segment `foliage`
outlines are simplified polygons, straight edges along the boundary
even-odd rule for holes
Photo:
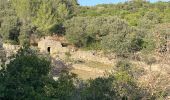
[[[53,33],[61,32],[62,28],[61,27],[63,21],[73,16],[75,13],[78,5],[76,0],[49,0],[51,1],[45,0],[9,0],[11,1],[5,0],[1,0],[0,3],[1,7],[0,8],[0,34],[3,38],[4,41],[12,43],[21,43],[21,46],[26,37],[27,42],[29,40],[30,34],[37,34],[37,35],[41,36],[45,35],[49,35]]]
[[[82,91],[83,91],[81,95],[83,100],[119,100],[132,100],[147,99],[145,98],[151,99],[152,97],[150,93],[149,93],[145,90],[137,85],[137,83],[136,78],[132,75],[134,74],[133,69],[134,68],[132,64],[126,61],[122,60],[123,61],[118,62],[115,69],[116,69],[115,72],[106,77],[103,77],[97,78],[93,80],[89,80],[86,84]],[[139,71],[138,73],[140,73]]]
[[[65,36],[69,42],[79,47],[83,47],[89,49],[103,50],[108,52],[115,53],[122,56],[126,56],[132,53],[141,52],[147,55],[157,51],[163,53],[168,51],[168,43],[170,28],[168,23],[170,22],[170,2],[160,2],[152,3],[142,0],[134,0],[123,3],[115,4],[104,4],[91,7],[82,7],[77,5],[77,0],[0,0],[0,37],[3,37],[4,42],[8,42],[28,46],[30,41],[29,40],[30,36],[33,34],[40,36],[46,35],[50,35],[54,33],[65,33]],[[164,91],[160,90],[156,90],[150,93],[142,88],[138,86],[136,79],[137,75],[142,73],[142,71],[134,69],[134,65],[125,61],[119,61],[115,67],[115,72],[110,74],[106,77],[101,77],[96,79],[92,79],[85,82],[80,82],[76,75],[72,74],[67,71],[63,71],[58,77],[58,78],[55,82],[50,74],[51,68],[50,61],[38,55],[28,48],[20,50],[18,54],[12,58],[10,60],[9,64],[2,66],[3,70],[0,70],[0,99],[8,100],[21,100],[25,99],[48,100],[54,99],[61,100],[116,100],[156,99],[161,92],[164,97]],[[150,67],[156,60],[151,57],[147,57],[145,60]],[[69,57],[71,54],[65,54]]]
[[[48,34],[50,29],[56,25],[56,24],[60,24],[61,21],[65,18],[67,18],[68,14],[68,12],[65,4],[61,4],[57,5],[59,3],[54,0],[50,0],[52,1],[42,1],[39,6],[41,7],[37,10],[36,15],[33,19],[33,25],[35,25],[38,29],[39,30],[43,32],[44,34]]]
[[[134,53],[140,51],[144,52],[145,53],[150,53],[154,51],[157,47],[156,39],[155,34],[151,31],[156,25],[156,24],[168,22],[167,19],[169,15],[168,11],[169,7],[169,2],[164,2],[150,3],[146,1],[140,0],[133,0],[135,1],[124,2],[126,3],[115,4],[99,5],[92,7],[80,7],[79,13],[77,13],[77,17],[75,17],[65,22],[64,27],[65,25],[66,31],[66,38],[72,43],[79,47],[83,47],[87,49],[103,49],[107,51],[115,52],[119,55],[127,55],[130,53]],[[105,17],[105,16],[109,16],[110,17]],[[118,17],[113,17],[113,16],[117,16]],[[134,27],[130,26],[135,26],[135,29]]]
[[[63,71],[59,74],[58,79],[54,81],[50,73],[51,66],[49,61],[39,56],[34,52],[30,49],[26,47],[26,48],[21,49],[15,57],[11,59],[10,63],[6,66],[5,65],[1,71],[0,69],[0,93],[1,91],[0,98],[3,99],[8,99],[13,100],[17,99],[18,100],[29,99],[54,100],[52,99],[61,100],[116,100],[123,100],[144,99],[148,98],[147,99],[155,98],[158,96],[156,95],[152,95],[147,91],[141,87],[140,88],[137,84],[136,78],[134,76],[135,73],[133,69],[134,67],[135,66],[128,62],[123,60],[117,63],[115,72],[113,73],[108,74],[108,76],[96,78],[97,79],[91,79],[85,82],[82,81],[77,78],[75,74],[72,74],[67,71]],[[142,72],[137,72],[140,73]]]
[[[6,0],[0,0],[0,34],[5,42],[10,42],[8,41],[9,39],[11,43],[20,41],[18,40],[19,32],[20,23],[17,16],[16,15],[14,10],[12,9],[11,8],[11,4]]]
[[[18,54],[16,55],[14,59],[12,58],[9,64],[1,70],[0,71],[0,89],[1,95],[0,93],[0,98],[5,99],[15,100],[32,99],[36,99],[40,100],[56,98],[69,99],[67,98],[71,97],[74,90],[73,80],[75,76],[70,74],[66,72],[63,72],[57,82],[53,80],[51,76],[49,74],[51,68],[50,66],[50,62],[43,58],[38,57],[36,54],[29,49],[25,48],[25,49],[20,50]]]
[[[103,48],[105,50],[110,52],[114,52],[118,54],[126,54],[130,52],[134,52],[138,51],[142,49],[143,42],[143,37],[136,28],[132,28],[126,23],[127,22],[116,17],[110,17],[112,16],[108,17],[75,17],[70,20],[66,21],[64,25],[66,29],[66,38],[72,43],[79,47],[84,47],[92,49],[99,49]]]
[[[81,9],[78,14],[78,16],[84,16],[82,17],[91,16],[97,16],[95,17],[104,16],[118,16],[118,17],[126,20],[129,24],[133,26],[137,26],[139,21],[145,17],[149,18],[153,18],[151,20],[157,23],[161,23],[168,22],[170,21],[168,19],[170,14],[166,12],[169,12],[169,2],[161,2],[151,3],[147,1],[143,0],[131,0],[133,1],[128,1],[124,3],[114,4],[102,4],[92,7],[81,7]]]
[[[125,54],[129,52],[128,49],[130,47],[131,43],[133,36],[132,38],[133,34],[131,28],[129,27],[127,23],[119,19],[117,19],[109,26],[111,26],[109,34],[103,37],[102,41],[102,45],[105,49],[110,51],[115,52],[118,54]]]
[[[3,82],[0,84],[4,85],[3,87],[4,89],[2,93],[4,94],[3,97],[5,99],[20,99],[18,100],[25,99],[39,99],[45,97],[45,95],[43,95],[43,88],[45,85],[43,81],[45,81],[44,79],[46,78],[50,69],[50,63],[44,59],[38,58],[37,56],[33,55],[29,55],[26,53],[21,52],[21,53],[16,56],[14,60],[11,60],[11,61],[7,66],[3,73],[0,74],[3,74]]]
[[[116,100],[118,99],[116,95],[117,95],[117,94],[113,87],[112,86],[113,78],[98,78],[94,80],[90,80],[88,84],[87,83],[87,87],[84,88],[82,94],[82,100]]]
[[[76,85],[74,84],[77,79],[75,74],[70,73],[66,71],[63,71],[59,76],[59,77],[56,83],[57,83],[57,84],[53,86],[58,87],[54,89],[56,90],[51,92],[56,96],[54,97],[62,100],[70,100],[75,97],[76,93],[75,95],[76,91]]]
[[[21,20],[24,25],[28,23],[29,23],[30,26],[35,26],[40,31],[44,34],[50,34],[51,32],[50,33],[51,28],[56,27],[54,26],[58,25],[63,22],[63,20],[68,18],[71,13],[74,11],[77,4],[77,1],[75,0],[70,1],[68,0],[49,0],[51,1],[45,0],[38,0],[40,1],[34,0],[12,0],[12,5],[16,12],[16,13]],[[23,6],[20,6],[21,5]]]

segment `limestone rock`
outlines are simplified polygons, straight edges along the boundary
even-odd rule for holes
[[[4,42],[3,47],[3,48],[6,52],[6,57],[10,57],[12,55],[17,53],[17,51],[22,47],[18,45],[5,44]]]

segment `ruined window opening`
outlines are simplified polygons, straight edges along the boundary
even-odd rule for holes
[[[49,46],[47,49],[48,53],[50,53],[51,48]]]
[[[68,44],[66,43],[61,43],[62,47],[68,47]]]

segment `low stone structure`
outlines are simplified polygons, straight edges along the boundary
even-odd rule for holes
[[[38,43],[38,47],[40,50],[40,52],[44,53],[48,53],[52,55],[54,55],[60,53],[64,53],[69,52],[69,49],[67,47],[63,47],[61,43],[62,42],[60,42],[56,40],[51,37],[45,37],[41,39]]]

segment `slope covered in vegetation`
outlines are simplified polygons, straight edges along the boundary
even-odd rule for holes
[[[48,1],[40,0],[33,0],[29,1],[25,0],[10,0],[12,1],[1,0],[0,23],[0,33],[4,41],[17,44],[22,44],[29,43],[29,39],[32,34],[36,35],[37,38],[45,35],[60,34],[65,35],[69,42],[74,44],[79,47],[84,47],[90,49],[100,49],[108,51],[108,50],[116,53],[125,55],[129,53],[137,52],[142,50],[151,52],[156,49],[164,47],[165,43],[162,42],[162,44],[157,43],[156,38],[157,33],[154,30],[157,25],[170,22],[170,2],[161,2],[151,3],[147,1],[139,0],[135,0],[123,3],[115,4],[107,4],[99,5],[92,7],[85,7],[79,6],[76,0],[52,0]],[[169,37],[169,29],[167,28],[157,34],[161,34],[162,40],[162,41],[166,41],[166,36]]]
[[[6,43],[22,45],[23,47],[18,53],[11,58],[8,58],[9,62],[4,63],[7,59],[0,58],[3,61],[0,72],[0,99],[5,100],[21,100],[25,99],[42,100],[148,100],[154,100],[165,99],[169,92],[170,88],[165,86],[169,84],[170,77],[169,73],[161,73],[164,66],[163,64],[170,65],[170,59],[169,55],[170,49],[170,2],[157,2],[153,3],[143,0],[132,0],[127,2],[115,4],[104,4],[91,7],[80,6],[76,0],[0,0],[0,38]],[[113,59],[112,54],[117,56],[114,58],[118,61],[112,66],[113,72],[106,73],[106,75],[95,79],[83,80],[79,79],[75,74],[71,74],[68,70],[60,73],[55,81],[51,73],[51,71],[54,65],[50,63],[50,56],[48,59],[31,49],[26,47],[31,45],[31,37],[34,36],[38,38],[45,36],[52,36],[54,35],[59,35],[71,44],[80,49],[103,51],[105,56],[109,56],[106,60]],[[98,63],[95,58],[95,62],[89,62],[91,61],[84,62],[84,65],[95,67],[100,67],[104,65],[103,63]],[[136,62],[145,63],[150,67],[150,70],[143,71],[145,66],[139,67],[135,64]],[[152,64],[159,63],[160,72],[152,72]],[[146,76],[145,84],[141,84],[139,80],[142,76]],[[66,52],[68,62],[72,55],[68,52]],[[82,63],[83,61],[76,60],[78,63]],[[90,53],[96,58],[95,53]],[[138,68],[142,68],[139,71]]]

